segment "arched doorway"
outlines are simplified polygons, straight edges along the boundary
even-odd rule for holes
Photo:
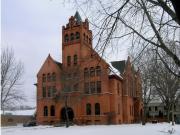
[[[69,120],[69,121],[73,121],[74,115],[73,109],[69,107],[67,107],[67,112]],[[64,106],[61,110],[61,121],[65,122],[66,120],[66,110]]]

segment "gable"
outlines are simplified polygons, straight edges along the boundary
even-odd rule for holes
[[[54,72],[60,72],[61,70],[62,64],[52,59],[53,58],[49,55],[46,59],[42,66],[41,67],[37,75],[37,76],[43,74],[43,73]]]

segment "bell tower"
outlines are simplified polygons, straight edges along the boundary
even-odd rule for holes
[[[87,55],[88,50],[92,48],[92,32],[93,31],[89,30],[89,24],[88,19],[84,19],[86,20],[83,22],[78,12],[76,11],[75,15],[70,17],[69,20],[70,21],[66,24],[67,25],[62,27],[62,59],[63,67],[65,68],[74,67],[81,64],[81,58],[82,60],[84,56]]]

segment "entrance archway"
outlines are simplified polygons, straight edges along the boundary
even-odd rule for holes
[[[73,109],[69,107],[67,107],[67,112],[69,120],[69,121],[73,121],[74,115]],[[61,121],[65,122],[66,120],[66,110],[64,106],[61,110]]]

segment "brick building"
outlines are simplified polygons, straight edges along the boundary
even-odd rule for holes
[[[72,121],[77,124],[109,124],[132,123],[140,121],[142,113],[141,90],[141,82],[139,72],[134,70],[129,58],[125,61],[116,61],[109,64],[104,60],[93,50],[92,43],[92,32],[89,28],[89,24],[88,20],[83,21],[77,11],[75,15],[70,17],[67,25],[62,27],[62,63],[55,61],[49,54],[37,75],[37,122],[40,124],[52,124],[62,122],[66,120],[66,117],[68,115],[70,121]],[[118,74],[113,74],[112,67],[120,73]],[[68,111],[67,115],[66,114],[66,107]]]

